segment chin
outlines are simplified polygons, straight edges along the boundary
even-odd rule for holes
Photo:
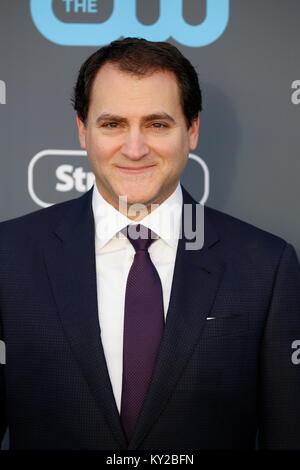
[[[124,189],[118,193],[121,195],[126,195],[127,197],[127,203],[130,204],[136,204],[138,203],[147,205],[153,201],[155,197],[155,192],[149,192],[149,188],[139,188],[127,190],[126,188],[122,188]]]
[[[137,204],[142,204],[147,205],[149,204],[149,200],[148,197],[145,197],[145,194],[140,196],[136,195],[132,196],[128,195],[127,198],[127,203],[128,205]],[[150,201],[152,200],[150,197]],[[150,203],[151,205],[151,202]]]

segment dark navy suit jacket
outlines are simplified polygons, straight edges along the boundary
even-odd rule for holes
[[[300,340],[300,270],[294,248],[279,238],[216,210],[205,208],[205,246],[197,251],[185,250],[185,238],[179,241],[166,325],[149,390],[131,441],[126,442],[112,390],[104,355],[98,318],[94,242],[94,225],[90,191],[82,197],[0,224],[0,294],[1,336],[6,345],[6,364],[1,366],[0,422],[2,436],[8,424],[11,449],[149,449],[153,450],[200,449],[254,449],[258,432],[258,447],[270,449],[300,449],[300,366],[292,360],[294,340]],[[183,188],[184,202],[195,206],[195,202]]]

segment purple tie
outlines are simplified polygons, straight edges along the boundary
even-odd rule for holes
[[[140,224],[136,226],[128,226],[126,234],[136,252],[128,275],[125,299],[124,328],[122,397],[121,404],[121,420],[129,442],[131,437],[139,414],[148,388],[164,327],[164,318],[163,299],[161,282],[157,271],[150,258],[148,248],[157,236],[149,229]],[[131,227],[136,231],[130,234]],[[140,238],[135,239],[138,233]]]

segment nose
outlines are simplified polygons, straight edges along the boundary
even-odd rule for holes
[[[123,144],[121,148],[121,151],[123,155],[132,160],[139,160],[145,156],[149,153],[149,149],[142,131],[136,129],[134,130],[130,130],[126,133]]]

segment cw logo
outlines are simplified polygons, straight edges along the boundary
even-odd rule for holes
[[[144,25],[139,22],[136,15],[136,0],[115,0],[113,12],[107,21],[100,23],[69,23],[63,22],[56,17],[53,11],[52,0],[30,0],[30,7],[32,18],[37,28],[44,37],[53,42],[65,46],[102,46],[120,37],[132,36],[145,38],[152,41],[164,41],[171,37],[183,45],[193,47],[200,47],[208,45],[218,39],[223,33],[227,26],[229,19],[230,0],[207,0],[205,21],[198,25],[188,25],[182,16],[182,0],[160,0],[160,16],[156,23],[149,25]]]

